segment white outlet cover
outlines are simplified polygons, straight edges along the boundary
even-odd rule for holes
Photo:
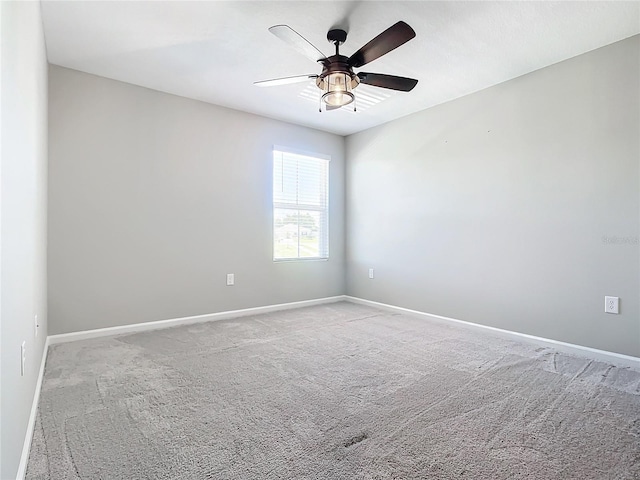
[[[234,274],[232,273],[228,274],[227,275],[227,286],[233,286],[235,281]]]
[[[374,270],[375,269],[371,268],[369,270],[369,279],[373,279],[374,277]]]
[[[605,296],[605,311],[606,313],[617,314],[619,313],[619,297],[607,296]]]
[[[24,376],[25,372],[26,352],[26,341],[23,341],[21,345],[21,359],[20,363],[21,371],[21,376]]]

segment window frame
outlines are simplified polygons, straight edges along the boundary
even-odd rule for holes
[[[272,150],[271,161],[271,170],[272,174],[271,183],[271,197],[272,203],[271,207],[272,219],[271,223],[272,227],[271,237],[272,245],[272,258],[274,263],[317,261],[327,261],[330,255],[329,248],[330,244],[329,225],[329,210],[330,166],[331,156],[324,154],[296,149],[279,145],[274,145]],[[320,206],[302,203],[276,202],[274,193],[275,181],[274,177],[277,154],[291,154],[326,162],[324,166],[324,175],[325,179],[324,192],[324,204]],[[276,257],[276,239],[275,214],[276,210],[288,210],[295,212],[299,215],[306,212],[319,212],[321,219],[324,217],[324,221],[319,226],[319,249],[320,255],[312,257],[300,257],[299,241],[300,235],[297,236],[298,240],[298,257]]]

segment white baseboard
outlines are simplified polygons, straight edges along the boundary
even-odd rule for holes
[[[45,367],[49,344],[49,337],[47,337],[43,349],[41,363],[35,389],[27,429],[24,440],[22,452],[17,474],[16,480],[23,480],[25,476],[28,462],[31,444],[33,437],[41,389]]]
[[[405,313],[422,316],[437,321],[447,323],[453,323],[480,330],[489,331],[501,337],[553,348],[561,352],[606,362],[618,366],[640,369],[640,358],[632,356],[597,349],[517,332],[456,319],[391,305],[350,296],[345,296],[345,300],[354,303],[371,306],[390,311]]]
[[[173,327],[183,325],[214,321],[284,310],[337,302],[347,300],[344,295],[338,296],[272,305],[193,316],[125,325],[89,330],[64,334],[49,335],[48,340],[49,345],[51,345],[79,340],[83,340],[107,336],[146,331]]]

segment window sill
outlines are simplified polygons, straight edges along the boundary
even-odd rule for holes
[[[273,259],[274,264],[275,263],[281,263],[302,262],[311,262],[328,261],[328,258],[313,257],[309,257],[307,258],[291,258]]]

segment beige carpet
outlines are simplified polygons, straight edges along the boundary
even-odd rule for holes
[[[640,373],[490,336],[476,331],[347,303],[340,303],[217,322],[57,345],[49,351],[27,476],[31,479],[502,479],[640,479]]]

